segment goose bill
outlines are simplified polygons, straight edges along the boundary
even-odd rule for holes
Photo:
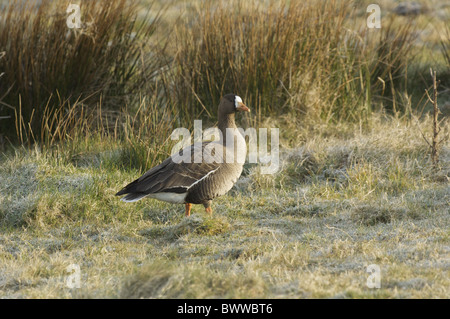
[[[250,110],[247,106],[242,103],[239,103],[237,108],[236,109],[236,110],[246,112],[250,112]]]

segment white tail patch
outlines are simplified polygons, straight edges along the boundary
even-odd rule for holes
[[[185,197],[187,196],[187,192],[183,193],[174,193],[166,192],[162,192],[160,193],[156,193],[147,195],[148,197],[157,199],[163,201],[176,204],[183,204],[185,201]]]
[[[134,197],[129,195],[133,195],[135,194],[130,194],[122,198],[121,197],[121,201],[126,202],[135,202],[140,200],[146,197],[152,198],[167,202],[176,204],[180,204],[184,203],[184,200],[187,194],[188,193],[176,193],[166,192],[162,192],[160,193],[146,194],[135,198]],[[127,199],[127,197],[132,197],[132,199]]]

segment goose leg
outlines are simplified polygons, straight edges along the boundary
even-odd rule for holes
[[[203,203],[203,204],[205,208],[206,213],[211,216],[212,216],[211,201],[212,200],[208,200],[204,202]]]
[[[191,203],[186,203],[185,206],[185,216],[188,217],[190,216],[190,213],[192,205]]]

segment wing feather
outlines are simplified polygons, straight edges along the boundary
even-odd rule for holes
[[[188,190],[192,186],[219,168],[221,163],[220,158],[215,158],[215,161],[209,159],[201,163],[194,163],[194,153],[196,148],[200,147],[204,157],[209,155],[203,153],[204,148],[209,144],[214,142],[205,142],[199,145],[193,144],[179,152],[190,152],[191,156],[191,163],[179,162],[174,162],[172,157],[168,158],[160,164],[154,167],[148,171],[139,178],[129,184],[119,191],[116,195],[130,194],[131,193],[144,196],[150,194],[162,192],[168,192],[181,193]]]

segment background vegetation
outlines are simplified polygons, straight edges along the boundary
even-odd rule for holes
[[[450,5],[437,1],[423,1],[420,14],[403,16],[395,14],[396,1],[381,0],[382,29],[367,29],[367,1],[171,1],[81,1],[81,29],[68,29],[66,2],[42,1],[0,1],[0,297],[94,297],[259,298],[290,297],[398,298],[449,297],[448,265],[450,201],[450,150],[448,137],[450,106]],[[203,215],[201,208],[195,208],[192,218],[184,218],[180,207],[148,199],[130,205],[119,201],[114,192],[166,157],[172,145],[170,134],[175,127],[191,127],[194,119],[203,119],[204,127],[215,125],[217,104],[221,96],[232,91],[240,95],[253,111],[238,120],[242,126],[281,128],[281,170],[275,175],[261,175],[258,165],[246,164],[243,176],[229,194],[215,201],[213,218]],[[433,129],[430,104],[424,92],[431,87],[430,66],[438,72],[440,120],[439,166],[432,166],[427,142]],[[382,268],[382,289],[368,289],[366,266],[376,263]],[[66,288],[67,265],[80,264],[83,285],[78,289]]]

